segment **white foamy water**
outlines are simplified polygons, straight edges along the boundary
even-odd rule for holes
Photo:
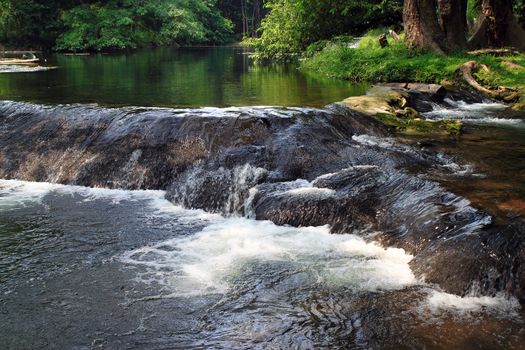
[[[444,101],[451,107],[447,107],[435,104],[433,111],[422,113],[425,117],[431,120],[445,120],[458,119],[464,122],[480,124],[494,124],[514,126],[525,126],[525,122],[521,119],[501,118],[494,116],[497,113],[502,111],[508,107],[499,103],[488,102],[486,103],[476,103],[470,104],[463,101],[456,101],[446,98]]]
[[[198,210],[189,210],[174,205],[165,199],[164,191],[138,191],[116,190],[10,180],[0,180],[0,212],[41,203],[47,204],[46,196],[73,196],[77,202],[97,201],[125,206],[131,202],[137,202],[143,205],[148,217],[161,217],[172,222],[205,225],[203,229],[191,235],[180,235],[113,256],[113,261],[121,263],[124,269],[134,271],[137,281],[159,290],[159,295],[152,297],[185,297],[221,294],[234,295],[239,292],[245,295],[252,288],[269,288],[267,284],[273,281],[286,281],[277,283],[279,293],[285,294],[299,288],[318,290],[348,288],[358,292],[402,289],[408,286],[418,285],[428,291],[428,296],[415,308],[426,319],[436,319],[449,314],[470,319],[486,313],[505,318],[519,316],[520,306],[516,300],[503,297],[461,297],[430,289],[423,282],[416,279],[410,268],[409,264],[413,257],[401,249],[382,247],[375,243],[367,242],[360,237],[352,234],[331,234],[328,226],[296,228],[276,225],[268,221],[258,221],[236,217],[228,218]],[[298,180],[285,187],[287,191],[309,189],[311,185],[308,181]],[[144,235],[148,232],[149,220],[144,220]]]
[[[287,273],[300,273],[308,275],[307,282],[327,287],[346,287],[362,290],[398,289],[417,282],[408,264],[413,257],[401,249],[382,247],[375,243],[368,243],[358,236],[350,234],[337,235],[331,234],[328,226],[296,228],[276,225],[268,221],[257,221],[244,218],[226,218],[217,214],[210,214],[200,210],[190,210],[175,206],[164,198],[164,191],[129,191],[10,180],[0,180],[0,210],[8,210],[46,202],[46,196],[78,196],[79,202],[100,200],[114,204],[124,205],[128,202],[140,202],[154,215],[171,218],[180,222],[199,222],[208,225],[202,231],[190,236],[178,236],[168,240],[127,252],[116,258],[127,266],[139,268],[138,277],[141,282],[158,284],[174,295],[184,295],[226,293],[251,269],[264,276],[263,266],[282,266]],[[286,190],[299,190],[298,196],[313,190],[311,184],[303,179],[290,184]]]
[[[165,191],[155,190],[133,190],[135,191],[117,189],[95,188],[47,183],[43,182],[30,182],[15,180],[6,180],[0,179],[0,209],[7,209],[25,207],[37,203],[42,203],[43,199],[48,195],[79,195],[82,202],[100,200],[104,200],[114,204],[120,204],[124,202],[143,202],[155,215],[164,215],[175,216],[179,219],[186,220],[212,221],[222,217],[220,215],[208,213],[202,210],[189,210],[176,205],[165,199]]]
[[[124,107],[120,109],[129,113],[147,113],[152,111],[158,114],[158,112],[164,112],[174,117],[180,117],[195,116],[199,115],[205,117],[228,118],[238,118],[243,116],[247,116],[263,118],[271,117],[286,118],[292,118],[307,113],[320,113],[325,111],[317,108],[301,107],[264,106],[236,107],[212,107],[188,108],[141,107],[132,106],[130,107]]]
[[[41,182],[30,182],[15,180],[0,180],[0,205],[6,206],[12,204],[24,205],[33,202],[41,202],[45,196],[52,193],[72,195],[75,194],[82,196],[84,201],[100,199],[109,199],[112,203],[117,204],[125,200],[130,201],[145,200],[149,200],[156,203],[164,199],[164,192],[148,190],[146,191],[131,191],[100,188],[94,188],[56,184]]]
[[[379,137],[363,134],[361,135],[353,135],[352,140],[362,145],[367,146],[374,146],[385,149],[397,151],[404,153],[411,153],[415,151],[408,145],[403,144],[398,142],[393,138],[383,137]]]
[[[462,297],[452,294],[436,291],[431,291],[423,305],[422,311],[428,311],[435,315],[444,312],[453,312],[460,315],[467,316],[475,313],[484,312],[501,315],[505,317],[510,317],[517,316],[520,309],[520,305],[516,298],[508,298],[502,295],[498,295],[493,297],[485,296],[473,297],[475,296],[466,296]]]
[[[300,196],[307,196],[319,198],[325,198],[337,195],[336,194],[336,191],[332,189],[315,187],[312,182],[302,179],[296,180],[282,184],[288,188],[279,193],[283,195]]]
[[[126,264],[140,268],[140,279],[147,283],[157,283],[168,289],[174,295],[226,293],[238,279],[242,280],[247,269],[257,269],[267,263],[286,265],[289,271],[304,272],[311,275],[312,283],[316,283],[329,287],[349,287],[361,290],[398,289],[417,282],[408,264],[413,258],[401,249],[389,248],[385,249],[374,243],[368,243],[356,235],[331,235],[327,226],[298,228],[278,226],[268,221],[258,221],[242,218],[229,218],[213,223],[192,237],[176,238],[131,251],[121,256],[120,260]]]

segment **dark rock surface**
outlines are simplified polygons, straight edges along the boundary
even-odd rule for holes
[[[132,189],[165,189],[169,199],[187,207],[225,213],[239,213],[285,225],[302,226],[330,224],[334,233],[355,232],[387,245],[403,248],[415,256],[411,264],[416,274],[450,292],[461,294],[471,293],[492,294],[503,290],[525,301],[525,226],[521,223],[506,227],[493,227],[489,216],[471,207],[468,201],[444,190],[439,184],[407,172],[407,168],[439,167],[443,160],[432,154],[394,142],[386,128],[370,118],[338,105],[329,106],[325,109],[269,108],[198,109],[190,110],[122,108],[112,109],[82,105],[48,107],[24,103],[2,102],[0,106],[0,178],[53,182],[89,186]]]

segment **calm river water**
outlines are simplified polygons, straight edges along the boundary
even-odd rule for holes
[[[275,106],[322,106],[352,95],[362,94],[367,89],[367,85],[351,85],[347,83],[300,73],[295,65],[254,65],[248,54],[248,49],[240,47],[204,47],[200,48],[167,48],[147,49],[125,54],[99,54],[87,56],[76,56],[54,55],[44,56],[47,61],[45,66],[57,69],[36,72],[30,68],[25,74],[0,73],[0,98],[5,99],[57,104],[62,103],[95,103],[107,105],[161,106],[182,107],[270,105]],[[0,72],[12,70],[0,65]]]

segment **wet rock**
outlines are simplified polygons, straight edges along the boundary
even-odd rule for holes
[[[441,160],[433,154],[422,152],[387,139],[392,134],[387,127],[375,119],[339,104],[328,106],[324,109],[248,108],[188,110],[123,108],[113,109],[79,105],[51,107],[3,101],[0,105],[0,177],[102,187],[134,189],[165,189],[169,199],[178,204],[226,214],[238,213],[293,226],[331,225],[333,233],[355,232],[387,245],[403,248],[415,256],[411,264],[415,273],[451,292],[462,294],[473,291],[489,295],[503,290],[524,299],[523,224],[504,228],[491,227],[491,217],[470,206],[468,201],[444,190],[439,184],[406,172],[405,168],[438,166]],[[384,93],[401,106],[406,95]]]
[[[218,177],[232,178],[227,170],[248,164],[254,167],[267,169],[272,179],[310,179],[356,162],[385,163],[390,166],[397,166],[398,162],[392,158],[386,163],[379,155],[383,150],[364,148],[351,139],[353,135],[367,133],[377,136],[386,136],[390,133],[384,126],[360,114],[346,110],[342,113],[328,110],[300,109],[246,109],[186,110],[122,108],[112,109],[77,105],[50,107],[23,103],[7,102],[0,105],[0,119],[2,126],[0,133],[0,177],[90,186],[132,189],[168,189],[190,177],[200,167],[208,174],[216,173]],[[196,196],[192,207],[208,207],[203,202],[209,196]],[[411,162],[407,156],[400,154],[400,162]],[[221,178],[207,183],[220,183]]]
[[[432,134],[445,134],[454,135],[461,133],[462,125],[460,121],[427,121],[422,118],[420,113],[432,111],[436,103],[443,103],[445,97],[451,97],[441,85],[430,84],[388,83],[374,86],[369,90],[365,96],[356,96],[348,98],[342,101],[341,104],[351,109],[370,116],[399,132],[405,133]],[[458,98],[462,94],[456,93],[455,98]]]
[[[432,251],[417,256],[412,263],[415,272],[424,276],[428,282],[438,284],[451,293],[462,295],[495,295],[502,292],[515,296],[523,302],[525,297],[525,222],[521,221],[505,227],[492,227],[478,231],[473,234],[460,236],[454,239],[441,242],[434,247]],[[438,265],[446,266],[446,268],[436,269]]]

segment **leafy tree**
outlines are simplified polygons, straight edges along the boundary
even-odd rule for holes
[[[377,0],[369,1],[345,0],[336,1],[328,0],[269,0],[266,5],[270,12],[262,21],[261,29],[262,33],[261,38],[252,42],[261,58],[287,59],[305,50],[308,45],[320,40],[343,34],[358,35],[365,32],[368,28],[382,26],[400,26],[402,13],[402,0]]]
[[[163,45],[201,43],[223,43],[230,38],[232,31],[232,23],[223,17],[217,7],[215,0],[0,0],[0,41],[14,46],[25,47],[31,46],[52,47],[61,50],[99,50],[131,48],[149,45]]]

